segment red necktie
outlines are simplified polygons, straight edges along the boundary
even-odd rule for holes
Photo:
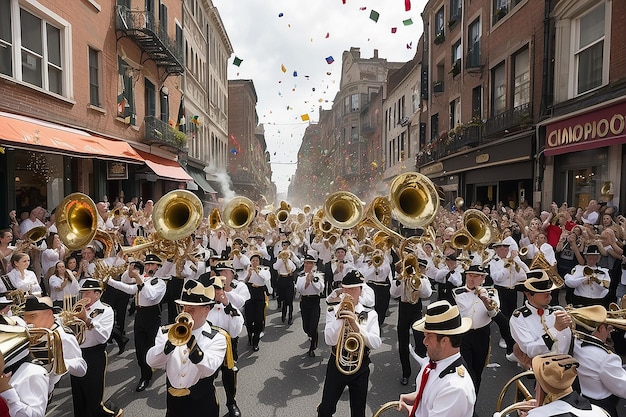
[[[421,400],[425,386],[429,376],[431,370],[436,368],[436,362],[430,361],[423,372],[418,393],[416,397],[411,411],[408,417],[414,417],[417,408]]]

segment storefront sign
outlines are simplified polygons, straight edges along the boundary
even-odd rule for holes
[[[435,163],[422,169],[419,171],[424,175],[430,175],[438,173],[442,171],[443,171],[443,163],[439,162]]]
[[[619,143],[626,142],[626,101],[618,104],[584,114],[547,125],[546,130],[546,144],[545,153],[549,156],[569,152],[608,146]]]
[[[128,167],[127,163],[122,162],[108,161],[107,164],[107,180],[123,180],[128,179]]]
[[[475,160],[477,164],[485,163],[489,161],[489,154],[480,154],[476,156]]]

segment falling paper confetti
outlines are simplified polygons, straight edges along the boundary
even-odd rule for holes
[[[328,39],[330,35],[328,31],[325,37],[326,38]]]
[[[380,14],[374,10],[373,9],[370,13],[370,14],[369,18],[375,22],[377,22],[379,19]]]
[[[297,71],[293,71],[293,77],[297,77],[298,75]]]
[[[244,61],[243,60],[235,56],[234,60],[233,61],[233,65],[238,66],[239,68],[240,64]]]
[[[412,49],[412,42],[411,42],[407,44],[406,43],[406,48],[408,49]]]
[[[302,114],[301,117],[302,121],[309,121],[310,119],[309,115],[307,114]]]
[[[334,58],[332,56],[328,56],[327,58],[326,56],[326,60],[327,64],[332,64],[334,62]],[[329,75],[330,75],[330,73],[326,73]]]
[[[397,28],[396,27],[392,27],[391,29],[391,33],[394,34],[397,32]]]
[[[410,11],[411,7],[411,1],[409,0],[405,0],[405,11]]]
[[[403,23],[404,26],[408,26],[413,24],[413,22],[411,18],[404,20]]]
[[[285,66],[283,65],[285,64],[281,64],[281,71],[284,73],[286,73],[287,70]]]
[[[281,11],[278,15],[278,17],[283,17],[284,15]]]

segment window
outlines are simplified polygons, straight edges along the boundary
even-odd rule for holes
[[[530,103],[530,77],[529,56],[528,49],[525,49],[518,53],[513,57],[514,69],[514,80],[513,103],[514,108]]]
[[[69,33],[69,23],[46,9],[28,11],[20,7],[17,0],[0,0],[0,73],[13,78],[59,95],[70,95],[69,76],[68,50],[70,46]]]
[[[100,94],[99,89],[100,79],[99,68],[100,52],[90,47],[89,50],[89,75],[90,97],[90,104],[94,106],[100,107]]]
[[[344,114],[346,114],[350,113],[350,98],[349,96],[344,98]]]
[[[506,87],[505,70],[505,66],[504,62],[495,67],[492,71],[492,116],[498,115],[502,113],[506,110]]]
[[[461,69],[461,41],[460,39],[452,45],[451,52],[451,70],[449,71],[453,76],[453,77],[459,74]]]
[[[352,112],[359,111],[360,108],[359,103],[359,94],[353,94],[351,97],[351,110]]]
[[[118,56],[118,88],[117,111],[117,116],[124,119],[125,124],[136,124],[135,104],[134,89],[133,90],[134,83],[133,79],[135,71],[130,65],[125,62],[122,58]]]
[[[415,85],[414,86],[412,90],[412,113],[414,113],[419,110],[420,106],[421,99],[420,94],[420,85],[419,83]]]
[[[145,115],[155,117],[156,115],[156,90],[155,86],[149,79],[145,78],[144,80],[145,88]]]
[[[461,112],[460,99],[458,98],[450,102],[450,106],[449,115],[450,118],[449,123],[449,129],[453,129],[461,123]]]
[[[472,89],[472,119],[482,119],[482,90],[480,85]]]
[[[452,26],[456,21],[460,20],[462,13],[462,1],[460,0],[451,0],[450,3],[450,20],[449,25]]]
[[[443,34],[444,30],[444,9],[442,6],[437,12],[435,16],[435,35]]]
[[[437,138],[438,140],[439,134],[439,114],[435,114],[431,116],[431,123],[430,128],[431,126],[431,135],[430,142],[432,143],[436,141]]]
[[[588,13],[580,18],[577,22],[574,58],[576,71],[576,94],[581,94],[593,89],[603,84],[604,49],[605,25],[605,2],[593,9]]]
[[[497,23],[500,20],[506,16],[515,6],[521,2],[521,0],[493,0],[493,24]]]
[[[466,67],[471,68],[479,67],[481,63],[480,60],[480,42],[481,34],[480,19],[478,18],[468,26],[468,53],[466,61]]]

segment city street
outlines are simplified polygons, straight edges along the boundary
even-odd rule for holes
[[[280,312],[276,310],[276,301],[271,300],[265,335],[261,340],[259,352],[254,352],[247,345],[247,336],[243,334],[239,344],[238,403],[244,417],[316,416],[316,406],[320,401],[329,351],[323,342],[323,334],[319,334],[321,348],[317,350],[318,356],[311,358],[307,355],[308,339],[302,330],[298,302],[294,306],[297,313],[291,326],[281,323]],[[105,398],[109,399],[124,408],[126,417],[165,416],[165,377],[163,371],[157,371],[149,388],[141,393],[135,392],[139,373],[132,341],[133,315],[127,326],[127,331],[131,341],[122,355],[117,354],[116,344],[109,344],[109,365],[107,374]],[[397,302],[392,300],[382,333],[383,346],[371,354],[372,361],[367,416],[371,415],[384,403],[397,399],[400,393],[415,389],[411,385],[403,386],[398,382],[401,372],[395,344],[396,336]],[[505,382],[522,370],[504,358],[505,350],[498,347],[497,325],[492,324],[492,347],[489,366],[484,370],[483,379],[476,409],[476,416],[487,417],[493,415],[498,394]],[[72,407],[69,377],[65,376],[60,382],[48,407],[47,417],[58,417],[71,415]],[[347,390],[338,405],[336,416],[341,417],[350,415]],[[219,376],[216,381],[217,392],[220,399],[220,415],[227,415],[224,393]],[[419,368],[414,361],[412,380],[413,384]],[[401,415],[397,412],[388,411],[384,416]],[[319,329],[323,332],[323,315]],[[504,401],[505,407],[514,401]]]

